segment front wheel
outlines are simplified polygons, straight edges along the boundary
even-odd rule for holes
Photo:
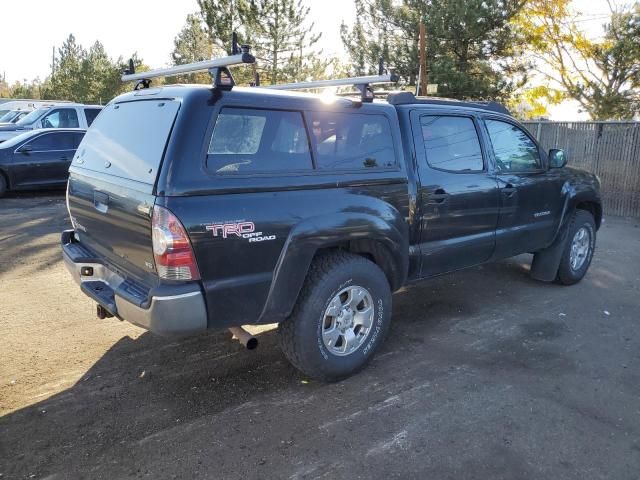
[[[594,253],[596,238],[596,229],[593,217],[589,212],[582,210],[577,210],[571,220],[567,242],[560,263],[557,276],[558,282],[565,285],[571,285],[580,281],[585,275],[590,265]]]
[[[390,326],[391,314],[391,294],[389,284],[382,270],[375,264],[365,258],[345,252],[335,252],[319,256],[313,261],[296,305],[290,317],[279,326],[281,348],[289,361],[302,372],[310,377],[326,381],[334,381],[350,376],[365,366],[383,341]]]

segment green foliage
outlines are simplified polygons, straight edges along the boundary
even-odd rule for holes
[[[203,27],[201,19],[197,16],[192,14],[187,16],[185,25],[181,31],[174,40],[174,49],[171,54],[171,58],[174,65],[178,65],[196,62],[206,60],[212,58],[214,46],[209,40],[209,36]],[[210,82],[210,78],[209,74],[205,72],[192,74],[180,75],[167,79],[168,83],[206,83]]]
[[[4,80],[0,80],[0,98],[13,98],[18,99],[22,98],[29,99],[40,99],[42,95],[42,92],[46,90],[48,86],[48,81],[42,82],[38,77],[30,82],[25,79],[23,82],[16,82],[10,85]]]
[[[122,83],[120,79],[122,71],[127,68],[127,63],[120,58],[114,61],[107,54],[102,44],[97,40],[87,51],[78,43],[72,34],[67,39],[59,49],[53,73],[40,89],[40,98],[45,99],[68,100],[91,104],[105,104],[114,97],[130,88]],[[143,64],[134,53],[134,62],[139,67]],[[25,98],[20,95],[13,98]]]
[[[561,90],[564,97],[576,100],[594,120],[629,119],[640,114],[640,3],[616,10],[612,8],[610,20],[605,26],[605,36],[599,40],[591,40],[579,29],[579,17],[570,8],[570,0],[529,0],[526,7],[515,20],[515,25],[519,27],[537,62],[537,71],[555,87]]]
[[[252,40],[256,54],[265,70],[263,81],[267,83],[273,83],[303,80],[326,68],[326,62],[319,60],[319,52],[311,51],[322,35],[313,33],[314,23],[307,24],[310,7],[302,5],[302,0],[252,0],[242,11],[241,15],[247,34]]]
[[[241,43],[247,43],[251,45],[258,60],[256,67],[261,76],[261,84],[267,84],[298,81],[313,78],[323,78],[336,63],[336,59],[326,59],[314,47],[322,35],[314,32],[314,24],[306,22],[311,9],[300,0],[197,0],[200,10],[199,14],[205,25],[205,29],[212,44],[230,54],[232,31],[237,32]],[[253,67],[241,67],[234,69],[233,73],[237,83],[248,83],[253,81]]]
[[[207,33],[212,44],[219,50],[231,56],[232,50],[231,39],[234,31],[240,35],[240,42],[246,42],[248,39],[242,36],[241,21],[241,12],[246,11],[248,7],[245,0],[198,0],[199,14],[204,23]]]
[[[428,82],[438,84],[438,95],[456,98],[495,99],[504,100],[525,81],[526,64],[520,55],[518,38],[510,22],[522,6],[522,0],[356,0],[356,10],[360,13],[353,27],[341,26],[341,38],[352,59],[355,74],[371,74],[377,71],[378,58],[383,57],[408,84],[415,84],[419,72],[418,48],[419,22],[424,21],[427,34],[427,50]]]

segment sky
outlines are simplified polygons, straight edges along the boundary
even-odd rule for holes
[[[158,68],[167,65],[173,48],[173,39],[183,26],[187,14],[197,11],[197,0],[169,0],[165,2],[157,2],[122,0],[29,0],[27,9],[34,14],[25,15],[25,3],[17,0],[1,0],[3,38],[15,40],[0,42],[0,75],[5,74],[8,82],[30,80],[36,77],[44,78],[49,74],[52,57],[52,48],[60,46],[70,33],[74,34],[79,43],[87,48],[97,40],[101,40],[109,56],[127,58],[136,51],[150,68]],[[341,20],[351,24],[356,14],[353,0],[302,0],[310,6],[310,20],[315,23],[316,31],[323,32],[319,45],[325,54],[344,57],[339,31]],[[591,37],[602,36],[602,24],[608,11],[607,0],[574,0],[575,8],[586,15],[581,24]],[[569,103],[550,108],[551,117],[555,120],[576,119],[577,106]]]

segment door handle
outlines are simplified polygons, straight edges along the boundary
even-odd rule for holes
[[[431,203],[435,203],[440,204],[444,202],[448,199],[449,195],[444,189],[440,188],[437,188],[433,193],[429,195],[429,199]]]
[[[501,193],[508,198],[512,197],[517,191],[516,187],[509,183],[508,183],[503,187],[501,189]]]

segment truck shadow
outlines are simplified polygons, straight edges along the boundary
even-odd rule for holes
[[[379,355],[405,350],[407,354],[400,360],[398,355],[375,365],[369,372],[333,386],[307,380],[288,363],[277,345],[277,331],[271,330],[258,334],[260,345],[256,351],[247,351],[225,331],[180,339],[168,339],[145,333],[135,339],[124,337],[117,342],[70,388],[45,400],[7,415],[0,420],[0,450],[5,458],[12,459],[4,478],[16,478],[31,474],[38,476],[64,471],[70,464],[79,471],[93,467],[105,459],[120,458],[120,449],[131,449],[150,438],[181,425],[220,413],[232,415],[243,406],[293,402],[324,395],[323,389],[364,388],[371,380],[370,375],[383,376],[394,369],[392,362],[415,362],[425,355],[415,344],[415,338],[424,339],[458,317],[482,312],[481,297],[487,297],[500,284],[525,283],[522,265],[501,263],[494,266],[471,270],[408,288],[395,296],[396,307],[392,332]],[[415,333],[411,338],[402,334],[410,324]],[[186,452],[194,446],[176,445]],[[485,272],[485,268],[498,271]],[[37,438],[37,444],[29,443]]]

